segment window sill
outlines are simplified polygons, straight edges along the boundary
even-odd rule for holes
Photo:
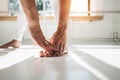
[[[90,21],[103,20],[103,16],[70,16],[69,19],[75,21]],[[17,16],[0,16],[0,21],[16,21],[17,20]],[[50,20],[54,20],[54,17],[52,16],[47,16],[46,18]],[[43,19],[45,19],[41,16],[38,18]]]
[[[17,17],[15,16],[0,16],[0,21],[16,21],[17,19]]]
[[[99,20],[103,20],[103,16],[71,16],[70,19],[74,21],[94,21]]]

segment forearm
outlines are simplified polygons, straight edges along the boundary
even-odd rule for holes
[[[36,24],[32,24],[30,25],[29,26],[29,30],[33,40],[39,45],[45,40],[45,38],[41,29],[40,30],[40,26]],[[34,27],[33,28],[33,26],[34,26]]]
[[[29,30],[31,34],[33,41],[39,45],[42,46],[43,43],[44,45],[43,41],[44,43],[45,38],[42,31],[40,27],[39,21],[39,17],[35,3],[35,0],[21,0],[21,4],[22,6],[27,19],[28,23]]]
[[[58,28],[56,29],[66,31],[67,29],[68,19],[70,11],[71,0],[60,0],[59,2],[60,8],[60,12],[59,10],[60,13],[59,15]],[[61,26],[62,26],[62,27],[61,28]]]

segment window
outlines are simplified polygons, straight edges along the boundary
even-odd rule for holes
[[[72,0],[71,5],[71,14],[69,15],[74,16],[78,16],[87,15],[87,13],[86,13],[88,10],[88,3],[87,5],[88,1],[89,0]]]
[[[102,8],[101,4],[101,0],[96,0],[98,1],[94,0],[70,0],[72,1],[71,4],[71,9],[70,16],[89,16],[94,14],[90,12],[92,11],[91,10],[95,11],[97,8],[97,10],[101,10],[101,6]],[[40,15],[44,15],[44,14],[49,16],[55,14],[53,13],[54,11],[53,4],[53,0],[37,0],[37,8]]]
[[[36,4],[39,15],[53,15],[54,14],[53,11],[54,13],[53,5],[53,1],[51,0],[36,0]]]
[[[75,19],[77,19],[77,21],[79,17],[79,20],[97,20],[102,20],[103,16],[101,16],[101,13],[100,16],[96,16],[99,15],[98,13],[95,13],[103,10],[102,8],[103,4],[102,0],[70,0],[72,1],[71,4],[70,18]],[[16,16],[18,11],[19,11],[19,5],[18,0],[1,0],[0,3],[0,16]],[[54,14],[54,0],[36,0],[36,4],[39,15],[42,16],[50,17],[50,19],[53,19],[52,15],[53,16]]]
[[[90,16],[90,0],[72,0],[71,5],[71,14],[69,15],[73,16],[77,16],[88,15]],[[43,14],[49,15],[53,15],[54,14],[53,11],[54,13],[53,4],[53,0],[36,0],[36,3],[37,9],[39,13],[39,15],[45,15]],[[13,15],[11,16],[16,15],[16,13],[19,9],[19,7],[18,0],[9,0],[9,9],[10,15]]]
[[[47,14],[51,15],[52,12],[53,14],[53,3],[52,2],[54,1],[50,0],[36,0],[36,5],[39,15],[44,15],[47,11]],[[10,17],[11,16],[16,16],[18,11],[19,11],[19,5],[18,0],[9,0],[8,9]]]
[[[83,16],[81,15],[85,16],[89,16],[88,15],[90,16],[90,11],[91,5],[89,4],[91,4],[90,0],[70,0],[72,1],[71,4],[71,11],[70,15],[73,16]],[[53,0],[37,0],[37,8],[40,15],[45,15],[43,14],[49,15],[53,15],[54,14],[53,11],[54,13],[53,4]]]
[[[19,5],[18,0],[9,0],[8,11],[10,16],[16,16],[18,11],[19,11]]]

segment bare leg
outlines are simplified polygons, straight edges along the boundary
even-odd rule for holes
[[[67,33],[67,26],[68,28],[67,24],[69,15],[70,9],[71,0],[60,0],[59,2],[60,6],[60,10],[59,13],[60,11],[58,25],[57,30],[52,37],[50,42],[54,45],[57,46],[58,50],[59,48],[59,52],[55,52],[55,50],[52,55],[49,54],[48,56],[48,52],[44,51],[46,52],[41,52],[43,53],[42,57],[44,57],[49,56],[47,57],[52,56],[60,56],[64,54],[66,54],[67,46],[66,47]]]
[[[21,0],[21,3],[26,16],[28,21],[29,28],[32,38],[34,42],[35,43],[39,45],[41,47],[49,52],[51,52],[53,50],[57,50],[53,45],[46,40],[41,30],[39,23],[39,18],[35,3],[35,0]]]

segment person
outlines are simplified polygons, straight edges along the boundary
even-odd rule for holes
[[[59,56],[64,55],[66,53],[67,45],[66,47],[67,35],[67,31],[68,25],[67,25],[69,13],[70,12],[70,8],[71,0],[59,0],[59,12],[58,23],[56,32],[55,32],[51,38],[51,40],[49,41],[47,41],[43,33],[39,24],[39,18],[37,10],[35,3],[35,0],[20,0],[21,4],[25,14],[28,24],[29,30],[31,34],[33,42],[44,49],[45,50],[40,52],[41,57]]]
[[[16,34],[12,40],[6,43],[1,46],[0,47],[1,48],[9,48],[7,47],[19,48],[21,46],[24,33],[27,26],[28,25],[24,12],[20,2],[20,0],[18,0],[19,6],[19,10],[17,18],[17,25],[18,23]],[[57,21],[59,13],[59,6],[58,6],[59,4],[59,0],[55,0],[54,2],[55,6],[54,4],[55,12],[55,18],[56,20],[54,21]],[[39,2],[44,3],[41,1],[43,0],[38,0],[37,5],[38,3]],[[38,4],[38,6],[39,6],[39,5]]]
[[[43,10],[43,4],[42,0],[37,0],[37,10]]]

